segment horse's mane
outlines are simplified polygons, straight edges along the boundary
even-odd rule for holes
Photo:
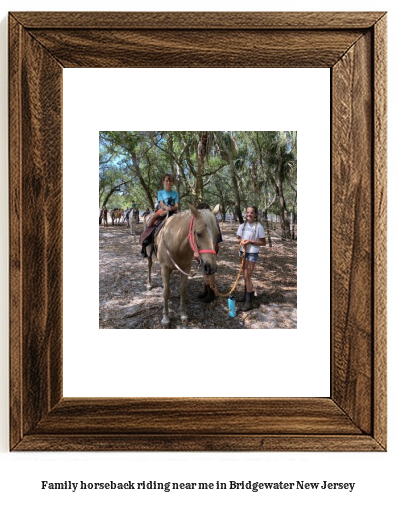
[[[213,218],[214,216],[211,210],[207,209],[200,209],[198,211],[204,222],[208,225],[213,225]],[[177,216],[183,217],[187,217],[191,218],[192,214],[190,210],[186,210],[177,214]]]
[[[207,209],[202,209],[204,210],[199,210],[204,222],[209,225],[213,225],[214,223],[214,219],[215,217],[211,210]]]

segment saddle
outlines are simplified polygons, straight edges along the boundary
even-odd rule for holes
[[[139,244],[143,246],[143,245],[147,243],[146,247],[151,242],[153,241],[148,242],[148,239],[152,240],[151,236],[152,236],[156,227],[156,223],[154,226],[147,229],[142,232],[139,239]]]
[[[157,235],[165,223],[166,219],[173,213],[168,213],[157,220],[153,226],[143,231],[140,236],[139,243],[142,247],[141,254],[143,258],[152,257],[154,249],[154,240]],[[149,256],[147,253],[146,248],[151,245],[152,245]]]

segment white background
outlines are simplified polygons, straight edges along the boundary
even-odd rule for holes
[[[186,396],[190,397],[233,396],[314,396],[329,396],[330,352],[330,240],[323,226],[330,223],[330,174],[329,170],[330,100],[330,69],[65,69],[63,74],[64,86],[64,209],[69,209],[76,197],[76,174],[84,196],[84,207],[92,213],[85,217],[85,223],[96,224],[98,207],[97,186],[98,130],[162,130],[224,130],[226,125],[232,130],[297,130],[298,135],[299,237],[298,260],[298,330],[229,330],[223,333],[218,330],[162,330],[98,330],[98,264],[92,261],[98,258],[98,233],[96,228],[76,225],[73,214],[64,215],[64,396]],[[196,108],[195,103],[202,94],[203,83],[210,83],[211,91],[205,99],[205,108]],[[159,83],[165,100],[154,100]],[[317,193],[310,191],[314,180],[323,190]],[[227,319],[227,301],[219,300],[217,304],[224,306]],[[131,241],[131,250],[139,251],[139,246]],[[266,247],[259,254],[266,257]],[[132,272],[124,275],[134,277]]]
[[[41,453],[19,454],[8,452],[8,353],[7,225],[5,218],[8,214],[7,199],[7,73],[1,72],[0,124],[0,164],[0,213],[2,217],[0,261],[2,285],[0,295],[1,322],[0,345],[0,497],[4,505],[54,505],[65,506],[71,503],[78,506],[93,502],[100,506],[113,502],[120,506],[141,505],[161,502],[162,505],[218,505],[221,501],[233,505],[289,505],[293,502],[310,506],[327,505],[353,506],[393,505],[395,497],[395,469],[397,464],[396,433],[396,375],[395,371],[396,347],[393,337],[396,331],[394,312],[390,302],[397,299],[391,281],[395,276],[395,267],[389,264],[389,436],[388,453],[220,453],[157,453]],[[236,480],[275,481],[331,481],[356,482],[354,492],[334,491],[285,491],[276,493],[226,492],[150,492],[141,493],[125,492],[100,492],[96,493],[46,492],[40,490],[40,480],[59,482],[67,480],[93,482],[140,480],[208,482]],[[300,10],[333,10],[389,10],[389,47],[396,47],[396,6],[391,2],[346,1],[321,2],[299,1]],[[246,1],[243,6],[238,2],[204,1],[190,4],[190,10],[297,10],[298,4],[292,1],[268,2]],[[148,6],[142,3],[117,1],[110,3],[98,1],[92,5],[85,0],[71,1],[59,5],[59,10],[148,10]],[[2,49],[0,56],[2,70],[7,68],[7,11],[33,10],[32,2],[6,0],[3,5],[0,27]],[[389,51],[389,111],[395,111],[395,56]],[[187,10],[185,3],[174,1],[160,2],[154,1],[149,4],[151,10]],[[393,193],[396,184],[394,172],[389,172],[389,219],[393,224],[396,208]],[[54,10],[54,2],[38,1],[34,3],[35,10]],[[396,134],[395,115],[390,115],[389,123],[390,145]],[[391,238],[389,244],[389,259],[396,258],[395,243]]]

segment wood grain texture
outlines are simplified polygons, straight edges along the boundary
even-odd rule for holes
[[[385,13],[35,13],[11,13],[9,19],[10,59],[10,361],[10,449],[22,451],[49,450],[240,451],[381,451],[386,449],[386,323],[385,300],[386,276],[386,46]],[[171,67],[187,67],[326,66],[332,70],[332,387],[331,398],[235,399],[155,399],[62,399],[62,67],[156,66]],[[39,209],[39,215],[30,212]]]
[[[52,29],[70,29],[77,28],[85,30],[101,28],[106,29],[174,29],[178,30],[183,29],[191,30],[244,29],[293,30],[298,29],[355,30],[370,29],[383,16],[384,12],[241,12],[234,13],[226,12],[85,12],[13,12],[12,14],[26,29],[39,28]]]
[[[371,400],[373,376],[372,371],[372,262],[372,180],[372,91],[371,32],[360,39],[334,67],[332,73],[333,112],[332,119],[332,249],[332,307],[333,369],[332,398],[369,434],[372,429],[372,407],[370,403],[363,403],[358,400]]]
[[[64,399],[35,427],[34,434],[75,434],[88,433],[94,435],[104,435],[113,433],[133,435],[156,434],[162,435],[195,434],[205,435],[210,434],[229,435],[260,434],[265,427],[268,435],[303,435],[352,434],[359,435],[363,433],[341,409],[334,404],[332,400],[324,398],[316,399],[308,398],[274,399],[226,398],[228,399],[194,398],[190,399],[174,398],[165,399],[159,398],[136,399]]]
[[[67,451],[72,452],[107,451],[111,450],[116,452],[129,451],[188,452],[310,452],[314,451],[323,452],[360,452],[379,451],[383,450],[371,436],[333,435],[318,436],[313,434],[309,435],[289,435],[285,436],[260,434],[261,435],[203,435],[199,434],[193,435],[176,434],[162,435],[157,434],[147,435],[124,435],[115,433],[111,435],[94,435],[88,434],[74,435],[68,434],[60,435],[27,435],[14,450],[23,452],[32,451]]]
[[[18,46],[10,72],[15,83],[10,89],[10,171],[12,176],[10,180],[11,210],[10,236],[12,240],[11,257],[13,318],[19,322],[11,326],[11,340],[12,377],[18,379],[11,382],[11,421],[19,420],[20,428],[12,432],[13,442],[20,431],[25,434],[32,430],[38,422],[62,396],[62,348],[60,339],[62,335],[62,109],[62,68],[28,33],[12,23],[10,27],[10,47]],[[13,335],[19,331],[19,338]]]
[[[23,345],[22,328],[22,260],[21,253],[22,241],[21,190],[22,171],[21,150],[21,131],[22,127],[21,114],[21,100],[19,92],[22,60],[22,27],[10,17],[9,24],[9,94],[10,98],[9,111],[9,216],[9,259],[10,281],[10,425],[10,442],[12,447],[21,440],[24,434],[22,426],[22,386],[23,382],[22,365],[22,349]]]
[[[70,30],[36,30],[29,31],[64,67],[91,67],[95,68],[108,67],[188,67],[192,68],[213,67],[239,67],[250,68],[273,67],[331,67],[339,57],[361,37],[363,32],[359,31],[305,31],[301,30],[289,31],[245,30],[160,30]],[[78,51],[73,50],[78,47]]]
[[[386,260],[387,256],[387,151],[385,147],[387,143],[387,24],[386,17],[382,17],[374,26],[375,51],[374,56],[374,174],[374,188],[373,192],[374,206],[374,222],[373,226],[374,242],[373,256],[374,324],[374,390],[377,394],[374,401],[374,436],[381,445],[386,446],[387,436],[386,414],[387,410],[387,401],[386,390],[381,387],[387,384],[387,359],[386,355],[387,347],[386,341],[387,329],[387,302],[386,298],[387,278]]]

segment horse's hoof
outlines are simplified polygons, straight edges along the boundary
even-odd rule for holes
[[[170,320],[169,317],[166,317],[164,316],[161,322],[162,325],[165,326],[170,324]]]
[[[147,283],[146,288],[149,290],[153,288],[153,285],[149,284],[148,285]]]
[[[187,322],[188,320],[188,316],[186,315],[181,315],[181,321],[183,322]]]

